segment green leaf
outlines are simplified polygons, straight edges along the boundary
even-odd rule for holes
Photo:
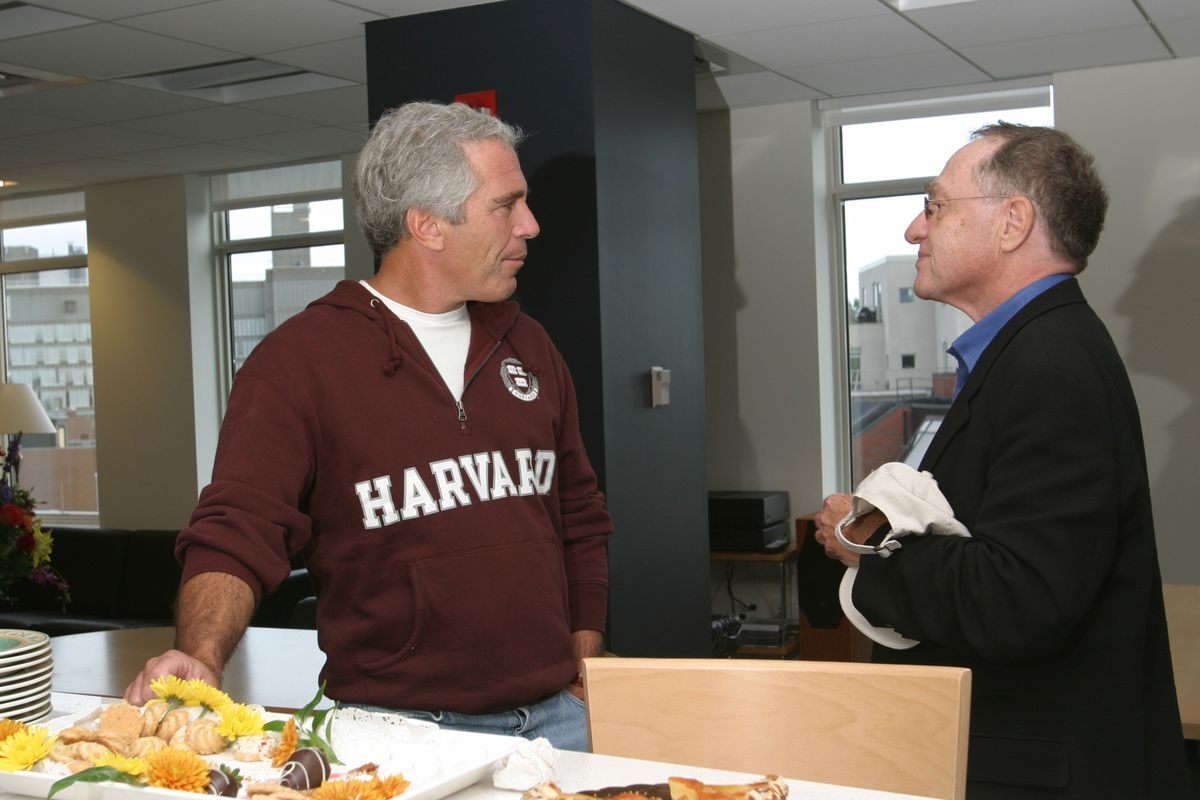
[[[318,734],[314,732],[310,737],[310,745],[319,749],[325,753],[331,763],[343,764],[337,757],[333,749],[331,744]]]
[[[332,738],[331,734],[332,728],[333,717],[331,714],[325,723],[324,738],[330,742]],[[339,704],[335,703],[331,710],[336,710]],[[314,733],[316,728],[320,726],[314,726]]]
[[[285,725],[285,720],[272,720],[264,723],[263,727],[265,731],[278,732],[282,732]]]
[[[323,680],[318,689],[316,696],[303,708],[295,715],[300,722],[306,720],[311,713],[324,697],[325,682]]]
[[[333,707],[318,710],[312,717],[310,727],[314,734],[320,729],[326,718],[333,709]]]
[[[55,794],[77,782],[97,783],[109,781],[129,784],[140,788],[144,785],[139,778],[109,766],[89,768],[56,781],[52,786],[47,796],[47,800],[53,798]]]

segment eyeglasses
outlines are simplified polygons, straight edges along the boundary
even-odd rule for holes
[[[1011,196],[1005,195],[987,195],[983,196],[979,196],[956,198],[947,198],[935,200],[931,200],[926,196],[924,199],[924,214],[927,220],[934,218],[935,214],[941,210],[942,206],[951,202],[966,200],[991,199],[1006,199]]]

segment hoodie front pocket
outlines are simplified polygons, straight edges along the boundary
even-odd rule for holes
[[[487,653],[490,661],[483,671],[504,670],[506,664],[525,664],[531,652],[553,653],[556,644],[570,638],[564,574],[561,556],[556,542],[526,542],[490,547],[412,563],[409,584],[412,593],[410,625],[390,642],[386,656],[358,660],[362,671],[383,677],[392,669],[403,669],[406,661],[419,657],[445,667],[477,661],[480,653]]]

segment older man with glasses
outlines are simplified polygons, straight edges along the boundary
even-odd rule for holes
[[[1062,131],[1000,123],[977,131],[929,185],[924,207],[904,234],[918,249],[914,293],[959,308],[975,322],[950,348],[960,367],[955,399],[922,463],[968,536],[912,536],[895,550],[873,549],[891,532],[888,517],[876,510],[835,530],[849,515],[851,496],[831,495],[819,517],[817,537],[830,555],[857,569],[851,602],[872,626],[889,627],[906,640],[907,650],[875,646],[877,661],[967,666],[973,670],[968,798],[1182,798],[1187,790],[1185,756],[1168,643],[1139,414],[1124,366],[1104,326],[1085,301],[1075,277],[1085,268],[1103,227],[1108,198],[1090,155]]]

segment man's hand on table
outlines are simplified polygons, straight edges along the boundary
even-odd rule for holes
[[[131,704],[140,706],[156,696],[150,689],[151,681],[162,676],[174,675],[184,680],[200,679],[217,688],[221,685],[220,675],[202,661],[178,650],[170,650],[165,653],[148,660],[143,669],[128,686],[124,694],[125,701]]]

